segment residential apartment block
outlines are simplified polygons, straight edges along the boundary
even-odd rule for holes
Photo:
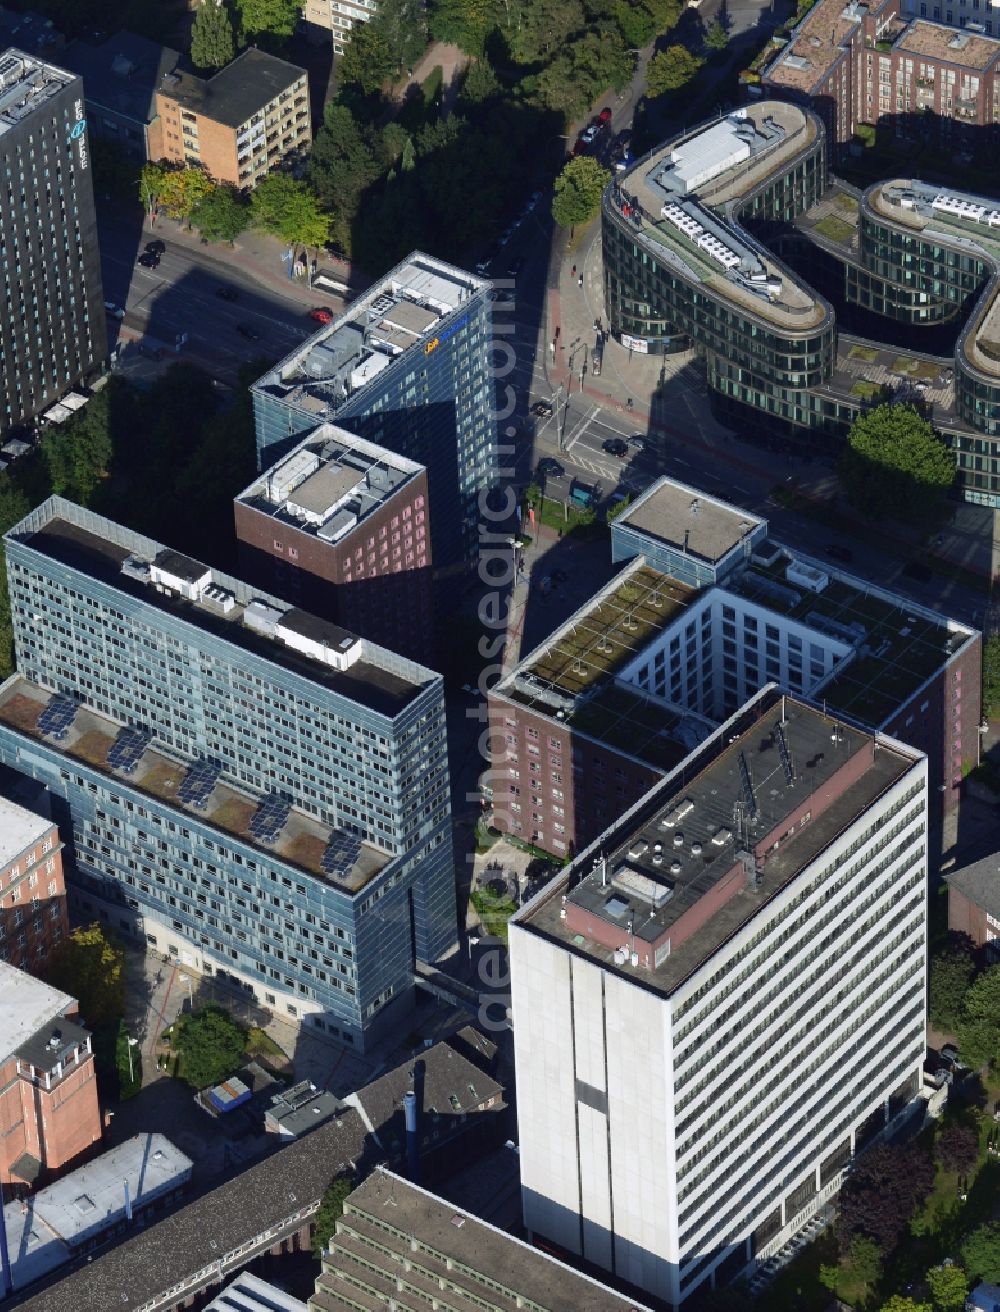
[[[755,1273],[834,1196],[855,1154],[905,1113],[920,1091],[925,1045],[927,766],[922,753],[785,694],[764,689],[681,761],[638,803],[620,815],[509,924],[522,1195],[526,1228],[676,1308],[696,1290]]]
[[[333,53],[338,56],[343,54],[352,29],[359,23],[367,22],[377,10],[377,0],[304,0],[302,15],[306,33],[314,41],[332,41]]]
[[[990,964],[1000,960],[1000,858],[995,852],[977,861],[953,871],[947,876],[948,894],[948,929],[967,936],[975,948],[985,950],[985,955]]]
[[[108,351],[83,87],[79,78],[20,50],[10,48],[0,56],[0,185],[5,188],[0,206],[0,276],[5,303],[0,322],[0,433],[29,422],[75,385],[93,377],[104,364]]]
[[[787,43],[762,73],[761,92],[810,105],[823,119],[834,155],[844,151],[859,125],[889,121],[896,136],[918,138],[933,130],[947,143],[971,139],[968,131],[1000,124],[1000,83],[997,78],[1000,43],[989,6],[982,15],[968,12],[970,0],[942,4],[911,3],[907,15],[898,0],[852,1],[845,6],[840,0],[820,0],[798,24]]]
[[[247,578],[362,636],[415,659],[428,660],[433,648],[432,554],[427,475],[423,466],[325,423],[236,497],[234,508],[241,573]]]
[[[157,94],[164,77],[177,71],[182,55],[177,51],[129,32],[119,32],[95,46],[81,40],[73,41],[60,56],[63,65],[83,79],[88,125],[91,136],[112,142],[130,156],[143,162],[159,160],[165,156],[161,119],[157,103]]]
[[[310,1312],[355,1312],[361,1303],[366,1308],[389,1297],[400,1312],[422,1312],[430,1295],[442,1309],[480,1308],[488,1312],[506,1312],[519,1307],[536,1312],[647,1312],[640,1304],[379,1165],[346,1200],[343,1213],[323,1260],[323,1269],[309,1302]]]
[[[9,532],[6,542],[18,671],[0,690],[0,760],[49,786],[73,838],[71,881],[83,912],[103,911],[115,929],[138,936],[193,969],[228,976],[266,1005],[358,1048],[412,1004],[414,959],[435,960],[456,940],[455,891],[441,676],[428,669],[58,498],[52,498]]]
[[[470,567],[478,558],[480,524],[484,516],[479,499],[500,480],[493,370],[490,361],[492,318],[489,281],[415,251],[331,323],[326,325],[261,378],[252,388],[259,469],[267,469],[321,422],[333,422],[368,441],[426,467],[435,575],[440,578]]]
[[[964,766],[976,759],[980,712],[981,635],[940,614],[767,539],[765,522],[672,480],[660,479],[616,520],[611,530],[614,558],[630,562],[582,608],[497,683],[490,696],[492,824],[561,857],[589,844],[763,686],[772,683],[857,725],[903,739],[927,754],[934,819],[958,806]]]
[[[162,157],[177,163],[202,166],[213,179],[242,189],[254,186],[287,156],[307,150],[312,138],[307,77],[304,70],[252,47],[209,78],[174,71],[163,76],[156,94],[156,108],[160,118]]]
[[[52,821],[0,796],[0,959],[23,969],[40,969],[52,949],[69,932],[61,842],[57,827]]]
[[[0,1184],[34,1185],[41,1175],[57,1171],[101,1139],[102,1128],[90,1034],[78,1023],[76,1000],[6,963],[0,964]]]

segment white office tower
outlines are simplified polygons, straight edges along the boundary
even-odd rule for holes
[[[849,1161],[918,1097],[924,1052],[927,758],[897,741],[853,728],[768,686],[614,824],[511,922],[510,950],[523,1205],[527,1228],[675,1307],[698,1287],[753,1273],[805,1226],[838,1188]]]

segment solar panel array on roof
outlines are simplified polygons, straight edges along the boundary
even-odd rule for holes
[[[250,820],[248,828],[250,833],[263,841],[274,842],[287,820],[290,810],[290,802],[275,792],[266,796]]]
[[[320,863],[323,872],[332,877],[345,877],[351,872],[361,851],[361,841],[357,836],[341,831],[333,831],[328,844],[322,856]]]
[[[133,774],[152,736],[149,731],[132,726],[125,726],[119,732],[114,743],[108,751],[107,761],[109,766],[126,774]]]
[[[38,717],[37,725],[40,732],[57,740],[65,739],[78,710],[77,703],[71,698],[62,694],[55,694]]]
[[[177,791],[177,799],[185,804],[201,810],[206,809],[209,796],[213,790],[221,772],[221,768],[218,763],[205,759],[196,762],[189,768]]]

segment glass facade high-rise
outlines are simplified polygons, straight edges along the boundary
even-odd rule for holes
[[[0,433],[29,422],[59,400],[66,391],[98,370],[107,356],[107,340],[82,79],[16,49],[9,49],[0,58],[0,295]]]
[[[385,1029],[412,998],[414,958],[430,961],[449,951],[457,937],[442,681],[440,675],[58,498],[52,498],[11,530],[5,542],[19,673],[0,689],[0,761],[45,782],[64,803],[75,850],[70,874],[79,895],[183,962],[210,973],[229,975],[261,1002],[301,1018],[358,1047]]]
[[[492,368],[490,283],[416,251],[336,319],[263,376],[253,387],[259,469],[268,468],[320,422],[331,421],[369,441],[426,466],[434,565],[437,577],[476,561],[479,545],[479,495],[499,481],[497,431]]]

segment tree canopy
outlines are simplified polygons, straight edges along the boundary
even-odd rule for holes
[[[956,474],[955,456],[928,421],[913,406],[884,404],[863,413],[854,421],[840,463],[840,477],[849,498],[860,511],[874,518],[886,518],[924,523],[953,484]]]
[[[180,1076],[195,1089],[207,1088],[231,1076],[241,1064],[245,1056],[246,1032],[224,1011],[214,1005],[181,1018],[175,1023],[172,1047],[181,1053]]]
[[[893,1294],[887,1301],[881,1304],[879,1312],[935,1312],[931,1305],[923,1301],[919,1301],[907,1295]]]
[[[235,0],[235,6],[243,34],[248,37],[255,37],[262,34],[283,38],[287,38],[293,35],[296,29],[300,8],[297,0]]]
[[[69,994],[78,1000],[82,1017],[90,1027],[98,1027],[121,1016],[125,1004],[124,951],[96,922],[88,926],[75,928],[51,952],[44,968],[44,977],[49,984]]]
[[[968,1277],[962,1267],[955,1264],[936,1266],[927,1272],[926,1281],[933,1300],[935,1312],[963,1312],[969,1287]]]
[[[721,52],[727,48],[729,41],[729,34],[725,25],[718,17],[709,26],[705,34],[705,47],[714,52]]]
[[[249,207],[231,186],[222,185],[215,187],[195,203],[190,216],[192,225],[197,227],[203,237],[210,241],[227,241],[231,243],[248,227],[251,215]]]
[[[229,63],[235,56],[235,41],[231,17],[227,6],[219,0],[201,0],[192,25],[190,54],[192,62],[197,68],[205,70],[217,70]]]
[[[107,389],[103,389],[63,424],[51,426],[44,432],[39,447],[48,475],[51,491],[83,505],[90,504],[98,487],[107,475],[113,451],[108,418],[113,394]]]
[[[950,1121],[941,1128],[935,1143],[935,1156],[945,1170],[969,1174],[975,1167],[979,1158],[979,1135],[976,1129],[971,1125],[955,1121]]]
[[[611,174],[592,156],[577,156],[567,162],[555,181],[552,205],[552,216],[561,227],[572,227],[589,222],[599,212],[602,194]]]
[[[1000,636],[994,635],[985,639],[983,647],[982,702],[983,715],[988,719],[1000,716]]]
[[[310,185],[287,174],[278,172],[269,174],[257,186],[251,195],[251,212],[253,225],[282,239],[290,244],[314,248],[324,245],[329,238],[330,224],[329,216],[322,211],[317,195]]]
[[[890,1253],[906,1230],[911,1216],[933,1186],[934,1172],[929,1155],[916,1144],[903,1145],[879,1143],[861,1157],[842,1187],[838,1204],[837,1233],[842,1249],[848,1249],[854,1234],[860,1232],[875,1240],[884,1253]]]
[[[1000,1064],[1000,964],[985,969],[971,984],[964,998],[961,1014],[955,1029],[963,1061],[972,1068]]]
[[[165,169],[160,184],[158,205],[161,209],[172,217],[189,222],[195,210],[216,188],[216,184],[202,168],[194,166],[186,166]]]
[[[949,1033],[953,1032],[962,1014],[963,1004],[971,982],[975,967],[970,953],[958,943],[950,943],[938,949],[931,955],[929,963],[929,1014],[935,1025]]]
[[[682,88],[691,81],[705,64],[705,59],[680,44],[673,44],[654,55],[647,65],[647,92],[652,98]]]
[[[344,1202],[354,1188],[353,1180],[348,1174],[341,1174],[334,1179],[323,1195],[319,1208],[314,1218],[314,1230],[312,1247],[314,1255],[319,1259],[325,1251],[330,1239],[335,1232],[336,1222],[342,1217]]]
[[[1000,1221],[993,1221],[980,1226],[967,1236],[960,1248],[963,1266],[972,1282],[980,1280],[993,1284],[1000,1284]]]

